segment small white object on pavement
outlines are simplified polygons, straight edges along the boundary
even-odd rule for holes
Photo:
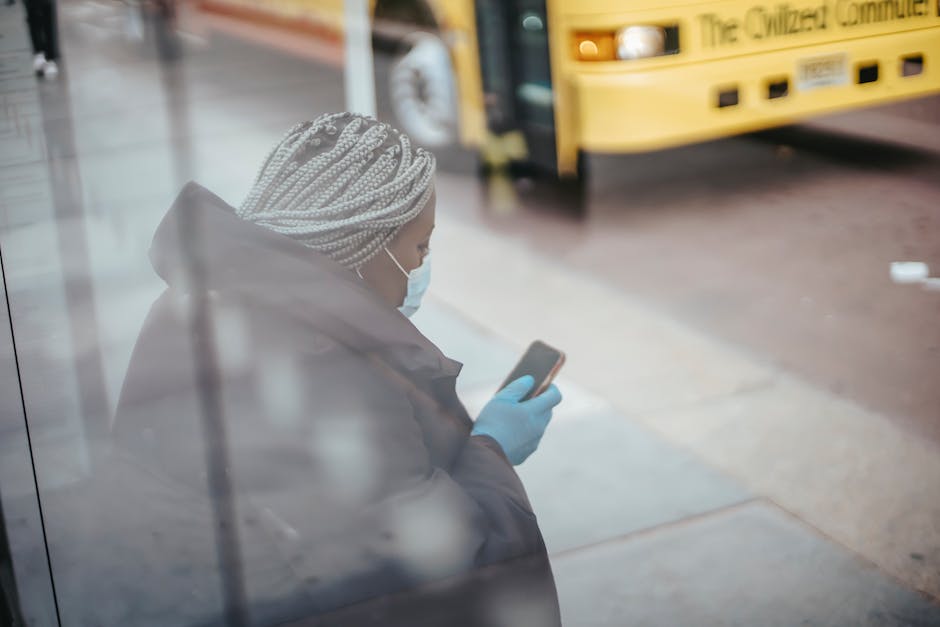
[[[920,262],[892,262],[890,266],[890,275],[893,282],[900,284],[908,284],[924,282],[929,277],[929,269],[926,263]]]

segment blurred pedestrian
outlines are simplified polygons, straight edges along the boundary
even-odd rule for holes
[[[247,607],[255,624],[272,624],[318,616],[324,625],[501,625],[551,627],[561,624],[553,577],[537,520],[514,468],[535,451],[561,395],[555,387],[530,400],[523,400],[535,382],[524,376],[496,394],[474,422],[454,391],[461,365],[443,355],[410,321],[430,281],[430,241],[436,218],[435,158],[395,129],[367,117],[342,112],[294,126],[268,156],[246,200],[236,209],[192,182],[183,191],[156,232],[150,258],[169,288],[155,303],[134,348],[114,422],[115,448],[162,483],[160,490],[134,484],[131,471],[121,471],[106,497],[127,507],[119,532],[107,533],[120,560],[96,553],[87,559],[110,560],[105,578],[89,576],[76,584],[103,585],[107,590],[144,588],[120,604],[143,614],[86,617],[89,624],[140,624],[140,617],[188,610],[186,617],[166,615],[162,624],[215,624],[208,605],[200,614],[193,598],[181,605],[169,590],[212,590],[216,567],[208,508],[196,496],[214,489],[207,482],[201,413],[208,405],[198,399],[214,379],[230,454],[226,471],[238,510],[237,526]],[[221,326],[211,335],[218,349],[218,371],[204,377],[200,370],[187,310],[195,302],[206,302]],[[145,562],[147,571],[119,573]],[[139,541],[117,539],[138,532]],[[106,611],[106,603],[87,611]]]
[[[57,62],[60,56],[55,0],[23,0],[27,15],[30,36],[34,53],[33,67],[37,76],[52,78],[57,77],[59,70]]]

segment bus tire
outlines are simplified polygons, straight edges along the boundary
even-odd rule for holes
[[[454,71],[448,47],[438,34],[424,31],[420,31],[409,35],[401,44],[401,52],[392,59],[387,78],[387,92],[391,111],[398,126],[416,142],[429,149],[448,148],[458,141],[458,109]]]

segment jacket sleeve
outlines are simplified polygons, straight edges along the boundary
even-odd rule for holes
[[[469,436],[470,420],[450,385],[437,385],[440,381],[429,384],[426,392],[396,377],[400,384],[397,388],[408,388],[409,409],[402,414],[411,429],[417,428],[423,437],[421,473],[440,476],[449,491],[459,497],[460,505],[453,505],[454,511],[461,512],[461,520],[452,523],[458,528],[461,523],[472,524],[477,545],[471,562],[477,566],[544,551],[544,546],[535,517],[522,484],[499,444],[488,436]],[[406,452],[400,451],[404,456],[413,457]]]
[[[530,503],[520,480],[499,444],[489,436],[477,435],[469,437],[460,456],[451,472],[452,479],[474,503],[485,519],[485,539],[478,552],[477,561],[484,564],[545,550],[543,541]]]
[[[324,609],[458,574],[474,567],[544,550],[537,525],[518,477],[495,442],[485,437],[467,438],[452,468],[434,466],[428,442],[433,440],[422,427],[407,393],[363,363],[361,359],[345,351],[331,351],[327,367],[301,367],[309,381],[307,406],[313,408],[309,434],[292,429],[280,448],[284,450],[303,448],[302,454],[281,455],[284,464],[292,457],[310,460],[288,473],[279,473],[276,490],[252,491],[254,504],[271,515],[275,539],[282,557],[293,565],[296,575],[308,583]]]

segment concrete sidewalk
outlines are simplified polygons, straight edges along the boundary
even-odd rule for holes
[[[647,310],[644,306],[534,254],[519,243],[465,224],[446,222],[437,228],[435,246],[448,254],[435,257],[434,303],[416,322],[450,355],[469,364],[465,397],[474,410],[486,400],[528,340],[539,338],[567,349],[570,358],[560,385],[567,396],[539,452],[520,468],[553,554],[566,620],[573,625],[649,624],[654,625],[940,625],[940,501],[940,458],[934,448],[903,433],[883,419]],[[442,176],[441,196],[451,183]],[[472,273],[464,262],[473,258]]]
[[[591,366],[575,361],[559,382],[565,398],[538,452],[519,467],[552,556],[566,626],[666,625],[940,625],[940,608],[847,546],[841,545],[754,488],[754,477],[733,475],[717,463],[708,463],[675,436],[660,432],[618,409],[615,403],[577,384],[578,374]],[[446,262],[437,264],[432,298],[415,317],[416,325],[449,355],[466,363],[459,388],[472,415],[486,402],[530,338],[554,339],[544,321],[550,313],[528,319],[520,342],[506,341],[442,300],[447,297],[465,304],[474,298],[452,274],[456,269]],[[687,379],[687,389],[674,395],[679,413],[696,414],[704,423],[721,397],[733,397],[773,386],[751,378],[755,373],[739,366],[726,369],[716,360],[714,378]],[[624,345],[639,353],[684,346],[687,361],[715,357],[682,333],[651,337],[640,330]],[[493,309],[494,328],[505,331],[526,307],[522,294]],[[465,225],[446,225],[436,245],[448,251],[457,239],[473,241]],[[521,258],[503,257],[487,246],[488,257],[502,261],[504,282],[526,263]],[[668,382],[645,381],[647,399],[659,392],[669,399]],[[575,301],[599,310],[612,305],[596,298]],[[628,363],[620,373],[621,389],[629,391]],[[751,428],[744,441],[756,439],[760,429]],[[788,407],[796,408],[800,398],[792,396]],[[740,377],[738,393],[730,378]],[[650,415],[660,416],[667,410],[661,407]],[[592,327],[604,335],[610,327]],[[587,325],[575,323],[582,334]],[[479,315],[485,308],[470,308]],[[688,395],[703,395],[697,402]]]

